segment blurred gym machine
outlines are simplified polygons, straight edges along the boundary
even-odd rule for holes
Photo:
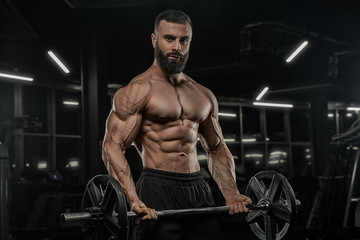
[[[9,210],[8,203],[9,205],[8,198],[8,177],[9,161],[9,157],[7,149],[0,141],[0,239],[8,239],[9,237]]]
[[[346,202],[342,227],[346,227],[350,225],[349,224],[350,212],[354,212],[355,209],[354,224],[352,224],[356,227],[360,227],[360,218],[359,214],[360,206],[360,199],[359,178],[358,173],[360,153],[359,147],[360,143],[360,120],[356,120],[346,132],[333,136],[331,140],[340,144],[347,146],[352,149],[356,150],[355,157],[348,163],[350,170],[352,167],[352,171],[349,185],[346,200]],[[348,177],[348,173],[349,172],[345,171],[345,182],[347,182]]]
[[[27,117],[29,116],[24,116],[24,117],[12,119],[13,120],[0,120],[0,133],[3,133],[3,139],[0,139],[0,239],[9,239],[9,193],[8,189],[9,183],[9,154],[8,150],[12,141],[13,135],[13,130],[16,129],[33,128],[37,128],[41,127],[41,122],[39,122],[37,118]]]
[[[332,142],[337,144],[337,150],[336,155],[329,170],[325,175],[319,178],[321,188],[314,197],[314,202],[307,221],[306,228],[309,229],[314,225],[314,219],[317,219],[317,225],[322,228],[327,226],[329,224],[328,219],[333,219],[328,217],[331,211],[331,204],[335,205],[339,212],[344,213],[342,221],[338,225],[344,228],[351,225],[360,229],[360,192],[359,177],[357,173],[359,173],[360,143],[360,119],[353,123],[348,130],[340,134],[334,135],[331,139]],[[320,224],[320,216],[324,222]],[[339,193],[337,190],[344,191]],[[340,206],[343,202],[344,206]],[[322,202],[323,198],[327,200],[323,201]],[[356,213],[353,215],[349,213]],[[336,203],[333,201],[339,201]],[[352,223],[350,224],[350,218]],[[326,216],[321,216],[323,214]]]

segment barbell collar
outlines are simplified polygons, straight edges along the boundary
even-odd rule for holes
[[[85,210],[88,210],[83,212],[65,213],[60,214],[60,222],[61,226],[66,227],[70,227],[81,226],[91,222],[95,224],[103,221],[103,214],[100,208],[96,207],[92,207]]]
[[[80,226],[92,220],[92,217],[90,212],[77,212],[75,213],[62,213],[60,216],[60,222],[61,226],[65,227],[69,227]]]

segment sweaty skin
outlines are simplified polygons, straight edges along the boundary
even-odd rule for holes
[[[147,208],[137,196],[129,165],[124,155],[127,148],[134,144],[141,156],[144,167],[173,172],[184,173],[192,173],[200,170],[196,148],[198,137],[208,156],[208,165],[211,175],[217,183],[226,201],[226,205],[230,206],[230,214],[249,211],[247,207],[251,203],[251,199],[239,193],[236,183],[233,158],[225,143],[218,120],[218,105],[215,97],[211,91],[197,83],[184,73],[170,74],[164,72],[155,59],[151,67],[141,74],[132,79],[128,85],[118,90],[114,96],[113,105],[106,123],[106,130],[103,143],[103,159],[109,173],[119,181],[129,204],[133,210],[140,216],[139,220],[149,220],[156,219],[157,215],[155,209]],[[159,24],[158,31],[152,34],[152,41],[154,48],[159,47],[165,54],[175,50],[184,55],[189,52],[192,31],[190,25],[170,23],[163,20]],[[177,61],[176,56],[168,56],[172,60]]]

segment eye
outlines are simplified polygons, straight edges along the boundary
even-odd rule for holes
[[[186,39],[180,39],[180,43],[183,44],[188,44],[189,41],[188,38],[184,38]]]
[[[166,41],[170,42],[174,40],[174,38],[170,36],[166,36],[165,39]]]

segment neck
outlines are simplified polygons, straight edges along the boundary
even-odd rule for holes
[[[153,68],[153,72],[160,78],[165,79],[171,83],[171,84],[176,85],[181,81],[183,80],[183,75],[182,71],[181,73],[174,74],[170,74],[164,71],[157,62],[156,59],[155,59],[152,66]]]

